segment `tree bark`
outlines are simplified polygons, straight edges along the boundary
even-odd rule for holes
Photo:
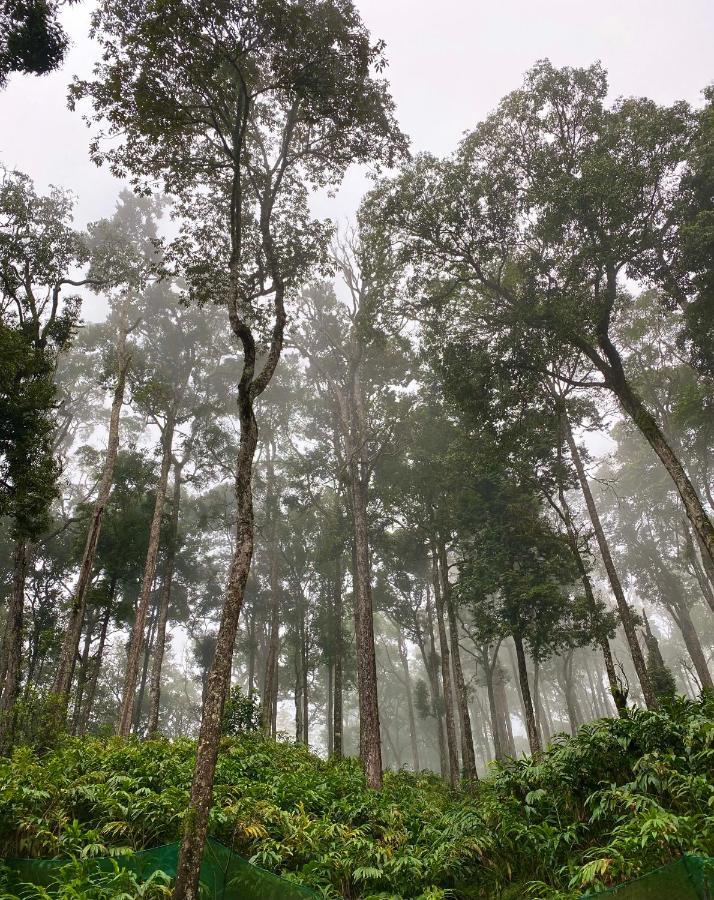
[[[640,645],[637,637],[631,609],[628,604],[616,570],[589,485],[578,447],[575,442],[569,422],[564,415],[564,425],[566,438],[603,561],[616,601],[635,669],[642,691],[643,697],[648,708],[657,709],[659,705],[653,690]]]
[[[502,739],[502,724],[500,720],[495,691],[494,686],[494,667],[489,658],[490,654],[487,646],[485,650],[484,674],[487,692],[491,722],[492,739],[494,748],[494,758],[499,762],[505,761],[506,756]]]
[[[126,342],[128,331],[126,325],[121,325],[116,349],[118,362],[117,378],[112,403],[106,454],[97,496],[92,512],[77,584],[72,603],[52,692],[62,698],[62,705],[66,710],[86,606],[86,596],[91,579],[102,522],[112,488],[114,470],[119,448],[119,431],[121,411],[123,406],[126,381],[131,359],[126,347]]]
[[[354,534],[355,583],[354,588],[354,606],[358,694],[360,721],[360,755],[369,788],[380,789],[382,782],[381,739],[380,733],[371,582],[371,565],[368,532],[367,505],[367,487],[363,475],[357,471],[357,462],[353,459],[351,466],[351,493]]]
[[[445,625],[444,604],[440,581],[437,555],[435,550],[432,555],[433,584],[436,604],[436,616],[439,639],[446,731],[449,768],[449,782],[454,789],[459,783],[459,767],[450,667],[450,654]]]
[[[425,658],[425,667],[429,678],[432,709],[437,725],[437,733],[439,749],[441,778],[445,781],[450,779],[449,758],[445,730],[443,695],[439,680],[439,664],[435,641],[433,608],[428,582],[426,588],[426,601],[428,636],[429,643],[428,658]]]
[[[714,528],[693,485],[678,458],[655,419],[628,380],[619,352],[610,339],[608,332],[609,317],[599,328],[598,343],[607,360],[607,365],[596,353],[597,361],[591,357],[605,377],[606,383],[659,458],[672,479],[683,502],[687,516],[700,542],[704,556],[708,556],[709,563],[714,567]],[[617,293],[616,274],[611,269],[608,274],[608,291],[613,304]],[[647,693],[643,685],[643,693],[647,701]]]
[[[96,613],[93,609],[89,615],[85,633],[85,637],[80,662],[80,669],[78,674],[72,720],[72,733],[76,735],[81,715],[84,692],[86,684],[90,650],[93,637],[94,628],[96,623]]]
[[[570,509],[566,499],[562,483],[559,483],[558,490],[560,508],[565,525],[569,544],[584,590],[586,599],[590,608],[595,610],[597,606],[591,580],[579,546],[575,527]],[[616,672],[613,658],[608,638],[605,634],[597,634],[597,640],[602,652],[610,689],[618,715],[622,715],[627,707],[627,699],[620,685]]]
[[[155,643],[151,671],[149,695],[149,712],[147,732],[149,738],[155,736],[158,730],[161,689],[161,673],[165,651],[167,626],[175,564],[178,539],[182,473],[183,463],[174,462],[174,478],[169,543],[162,587],[159,603]]]
[[[277,671],[279,651],[279,635],[280,583],[278,535],[279,503],[276,489],[274,465],[275,449],[273,442],[269,440],[268,445],[266,480],[266,507],[270,518],[269,543],[270,562],[269,581],[270,598],[268,650],[264,677],[263,729],[266,734],[271,734],[277,700]]]
[[[698,556],[691,536],[689,523],[685,520],[684,523],[685,553],[693,571],[702,594],[710,609],[714,613],[714,584],[708,577]]]
[[[12,743],[14,728],[14,707],[19,695],[22,664],[22,652],[25,584],[32,550],[30,542],[24,538],[16,538],[13,557],[13,581],[3,646],[2,668],[4,675],[2,690],[0,697],[0,753],[7,753]]]
[[[520,635],[514,633],[513,637],[516,651],[517,670],[526,721],[526,727],[531,754],[536,754],[541,752],[540,738],[538,732],[528,679],[526,660],[523,641]]]
[[[343,757],[343,685],[342,672],[344,647],[343,646],[343,627],[342,590],[343,586],[342,561],[338,555],[335,562],[334,606],[335,640],[333,720],[333,755],[339,759]]]
[[[95,655],[91,662],[91,676],[87,695],[78,725],[77,732],[79,736],[85,736],[95,699],[106,640],[109,622],[111,615],[111,601],[114,595],[116,580],[113,580],[110,590],[109,600],[101,623],[98,647]]]
[[[412,694],[411,677],[408,663],[408,659],[401,628],[398,627],[397,631],[398,649],[404,680],[407,699],[407,706],[413,766],[415,772],[421,771],[421,767],[418,749],[416,721]]]
[[[161,472],[157,488],[143,578],[135,619],[131,633],[118,730],[118,734],[125,737],[129,734],[132,722],[141,655],[144,644],[146,619],[156,570],[160,539],[160,535],[169,471],[172,460],[172,448],[175,423],[173,408],[167,417],[164,428],[162,443],[163,447]]]
[[[458,626],[453,601],[453,597],[448,576],[448,563],[446,549],[444,542],[440,541],[438,547],[438,559],[441,578],[441,589],[448,618],[451,643],[451,659],[454,676],[455,692],[460,728],[463,774],[464,778],[471,781],[478,780],[472,729],[468,704],[468,696],[461,663]]]
[[[197,747],[197,753],[189,803],[184,822],[184,833],[179,856],[176,881],[173,896],[175,900],[196,900],[198,875],[205,844],[224,705],[229,690],[234,645],[254,548],[254,516],[252,492],[252,470],[257,440],[257,428],[250,389],[242,379],[239,391],[239,413],[241,428],[236,473],[237,522],[235,547],[217,639],[216,650],[209,675]]]

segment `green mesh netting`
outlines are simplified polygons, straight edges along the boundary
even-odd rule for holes
[[[208,839],[200,873],[200,882],[204,896],[226,900],[302,900],[318,896],[310,889],[252,865],[220,842]],[[91,871],[111,872],[115,863],[136,874],[138,880],[147,880],[155,871],[162,871],[172,877],[176,875],[179,842],[112,858],[91,858],[85,862]],[[13,874],[13,881],[18,884],[27,883],[49,887],[56,883],[60,870],[68,864],[68,860],[11,859],[2,861]]]
[[[582,900],[612,896],[619,900],[714,900],[714,857],[688,856],[655,870],[635,880],[599,893],[589,894]]]

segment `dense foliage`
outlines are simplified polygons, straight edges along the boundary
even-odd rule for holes
[[[686,852],[714,855],[714,703],[710,697],[698,703],[679,701],[663,712],[635,711],[625,718],[595,721],[583,727],[576,738],[559,737],[541,758],[523,759],[499,766],[468,795],[451,793],[432,773],[387,773],[382,792],[368,791],[356,760],[324,761],[300,746],[249,734],[222,740],[210,826],[213,835],[259,865],[312,885],[327,897],[446,897],[451,890],[461,897],[577,897],[585,890],[630,879]],[[154,846],[178,839],[194,760],[193,741],[66,740],[43,756],[25,746],[0,764],[0,851],[3,856],[85,856]]]

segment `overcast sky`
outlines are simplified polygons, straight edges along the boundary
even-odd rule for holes
[[[539,58],[549,58],[557,65],[586,65],[600,59],[609,71],[612,95],[646,95],[664,104],[681,98],[697,104],[703,87],[714,80],[714,0],[524,0],[356,0],[363,17],[373,36],[386,39],[390,81],[401,125],[411,138],[413,149],[445,154],[453,149],[461,134],[483,118],[503,95],[519,85],[524,72]],[[52,183],[69,189],[77,195],[77,220],[80,225],[111,213],[121,183],[91,164],[87,155],[88,133],[80,115],[66,109],[66,87],[73,74],[88,74],[97,50],[87,36],[91,4],[86,2],[63,11],[63,20],[73,42],[63,70],[46,77],[13,76],[7,88],[0,92],[0,163],[29,173],[42,190]],[[367,185],[361,172],[350,172],[336,199],[322,198],[316,205],[318,212],[340,221],[352,216]]]

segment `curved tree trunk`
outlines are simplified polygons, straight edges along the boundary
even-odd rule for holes
[[[684,505],[687,516],[698,539],[704,556],[708,556],[708,561],[714,568],[714,528],[692,483],[659,425],[627,378],[619,352],[610,339],[607,327],[609,320],[599,328],[598,343],[609,364],[604,367],[600,359],[600,370],[605,375],[606,383],[659,458],[672,479]],[[608,289],[613,305],[617,293],[616,274],[612,271],[608,271]]]
[[[135,619],[131,633],[118,730],[118,734],[125,737],[129,735],[132,723],[141,656],[144,645],[146,620],[156,569],[159,547],[161,526],[169,472],[172,460],[172,448],[175,423],[173,409],[169,414],[165,423],[162,441],[162,465],[156,495],[143,578]]]
[[[709,579],[703,567],[704,556],[700,562],[691,536],[689,523],[685,520],[684,523],[685,552],[695,576],[702,594],[712,612],[714,613],[714,583]]]
[[[181,497],[182,464],[174,463],[174,479],[171,516],[171,529],[163,583],[159,603],[155,642],[150,679],[149,700],[149,712],[147,733],[150,738],[158,732],[161,688],[161,673],[165,650],[167,625],[178,540],[179,516]]]
[[[575,442],[569,422],[564,415],[564,425],[566,438],[603,561],[616,601],[620,617],[646,705],[651,709],[657,709],[659,705],[653,690],[640,645],[637,637],[631,609],[628,604],[618,575],[616,570],[589,485],[578,447]]]
[[[127,330],[124,326],[120,331],[116,350],[119,363],[111,410],[107,448],[101,479],[91,517],[77,584],[70,611],[52,691],[61,698],[65,710],[67,705],[86,606],[86,595],[91,579],[104,514],[111,492],[114,470],[119,448],[119,430],[121,410],[123,406],[126,380],[131,358],[126,349]]]

